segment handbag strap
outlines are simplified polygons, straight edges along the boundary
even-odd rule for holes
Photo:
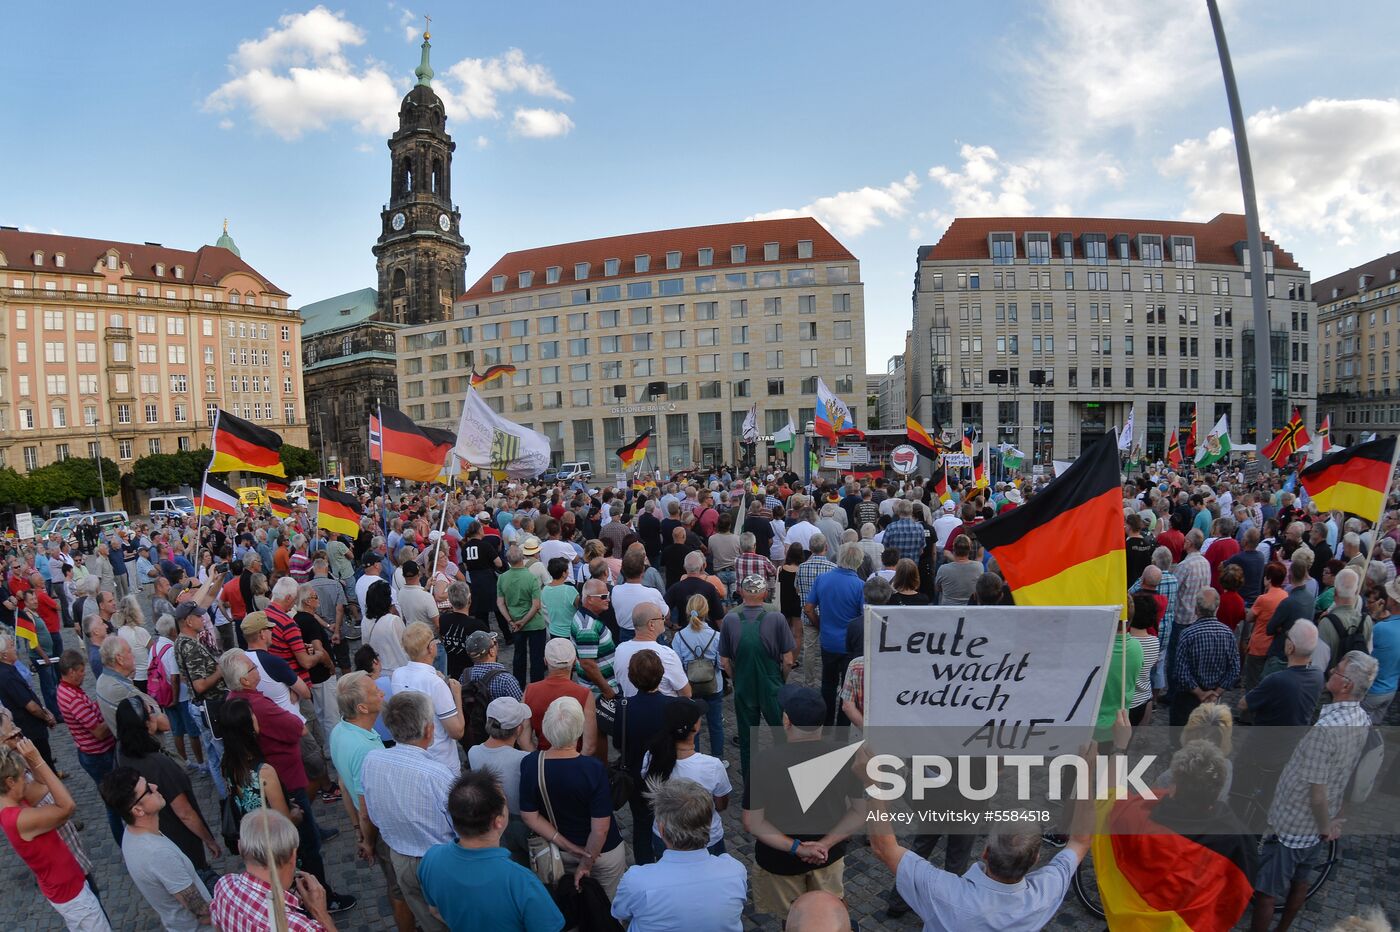
[[[558,829],[558,825],[555,819],[545,781],[545,751],[538,751],[538,773],[537,777],[540,795],[544,804],[546,815],[551,825]]]

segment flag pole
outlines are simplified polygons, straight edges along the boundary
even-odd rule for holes
[[[382,413],[382,402],[379,396],[376,396],[376,414],[380,427],[380,456],[379,460],[380,484],[380,505],[376,508],[379,527],[386,542],[388,537],[387,522],[387,498],[386,479],[384,471],[383,436],[384,431]]]
[[[438,529],[439,537],[434,546],[433,558],[428,570],[429,579],[434,571],[435,572],[437,557],[440,551],[445,530],[445,522],[447,511],[447,491],[450,490],[450,485],[444,492]],[[448,470],[449,483],[451,483],[456,473],[456,465],[457,455],[450,451],[449,455]]]
[[[1394,476],[1398,461],[1400,461],[1400,438],[1397,438],[1390,465],[1390,470],[1387,476],[1387,485],[1382,501],[1380,511],[1372,527],[1373,531],[1373,538],[1367,550],[1363,564],[1360,582],[1362,587],[1361,591],[1364,597],[1367,572],[1374,552],[1379,542],[1378,534],[1379,528],[1384,516],[1394,482]]]
[[[221,409],[217,407],[212,425],[211,440],[211,458],[202,475],[200,488],[197,497],[202,500],[210,469],[217,454],[217,441],[218,425]],[[201,545],[200,531],[203,515],[198,504],[195,511],[196,522],[195,527],[195,546],[192,564],[195,568],[196,580],[199,572],[199,560]]]

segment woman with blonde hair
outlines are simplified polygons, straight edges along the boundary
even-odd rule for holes
[[[147,693],[147,681],[150,658],[150,647],[154,639],[150,632],[146,629],[144,615],[137,597],[134,593],[119,600],[117,611],[111,619],[117,635],[127,642],[131,649],[135,664],[135,671],[131,680],[142,693]]]
[[[1219,798],[1221,802],[1227,801],[1232,786],[1233,776],[1232,762],[1230,758],[1233,730],[1233,716],[1228,706],[1218,702],[1207,702],[1198,706],[1191,713],[1180,734],[1180,746],[1184,748],[1195,742],[1204,742],[1218,748],[1224,757],[1225,775]],[[1167,771],[1159,777],[1156,786],[1160,789],[1170,789],[1172,785],[1171,771]]]
[[[723,695],[724,684],[719,655],[720,637],[709,617],[709,601],[704,595],[697,594],[690,597],[684,606],[686,624],[674,634],[671,646],[680,659],[689,677],[697,677],[692,683],[693,698],[703,701],[706,711],[710,753],[715,758],[724,759]],[[699,736],[698,731],[695,738],[695,748],[699,750]]]

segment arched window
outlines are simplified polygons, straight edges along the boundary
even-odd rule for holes
[[[401,192],[405,195],[413,192],[413,181],[411,163],[410,159],[404,158],[401,163],[400,175],[401,183]]]
[[[435,158],[432,163],[431,189],[433,194],[443,194],[443,183],[445,179],[442,160]]]
[[[403,268],[395,269],[393,276],[391,293],[396,294],[400,293],[406,290],[406,276]]]

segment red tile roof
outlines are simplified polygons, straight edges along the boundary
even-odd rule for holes
[[[464,300],[492,296],[491,279],[499,274],[507,277],[503,295],[573,285],[575,263],[590,262],[588,286],[671,272],[693,272],[702,268],[716,270],[781,263],[852,260],[856,257],[814,218],[802,217],[786,219],[749,221],[624,235],[518,251],[504,255],[466,291]],[[633,260],[637,255],[650,255],[650,272],[635,274]],[[773,262],[764,262],[764,243],[779,242],[779,258]],[[698,250],[704,246],[714,249],[713,263],[704,267],[698,265]],[[730,246],[746,245],[747,262],[730,262]],[[670,251],[681,251],[680,269],[665,269],[665,254]],[[797,259],[798,240],[812,241],[812,259]],[[545,270],[553,265],[561,268],[560,283],[545,285]],[[523,271],[535,272],[531,288],[518,288],[518,274]],[[619,259],[618,275],[603,276],[604,260]]]
[[[1359,290],[1361,276],[1369,276],[1367,291],[1383,285],[1387,287],[1400,280],[1400,252],[1395,252],[1313,283],[1312,292],[1314,300],[1320,304],[1324,304],[1356,296]],[[1332,294],[1334,288],[1339,290],[1337,296]]]
[[[1197,264],[1224,265],[1242,265],[1235,252],[1235,244],[1245,242],[1247,238],[1244,215],[1223,213],[1204,223],[1179,221],[1052,217],[1033,217],[957,218],[936,245],[919,250],[921,261],[990,259],[989,235],[994,232],[1014,232],[1017,236],[1016,256],[1024,258],[1023,234],[1027,232],[1050,232],[1052,242],[1052,257],[1059,258],[1055,238],[1062,233],[1071,233],[1076,239],[1075,258],[1083,258],[1077,239],[1084,233],[1102,233],[1111,240],[1116,235],[1160,234],[1164,239],[1163,248],[1169,258],[1168,236],[1194,236]],[[1282,250],[1265,234],[1264,243],[1273,245],[1274,268],[1301,270],[1291,254]]]
[[[204,245],[194,252],[157,245],[139,244],[0,228],[0,252],[4,255],[8,269],[87,275],[104,260],[109,248],[118,250],[121,260],[131,268],[133,279],[204,286],[219,286],[224,278],[231,273],[242,272],[259,280],[268,293],[283,296],[288,295],[233,253],[222,247]],[[65,255],[65,266],[60,270],[53,263],[54,254]],[[43,251],[44,265],[36,267],[33,261],[34,251]],[[172,269],[177,265],[184,267],[186,277],[176,280]],[[156,263],[163,263],[166,269],[165,276],[156,276]]]

